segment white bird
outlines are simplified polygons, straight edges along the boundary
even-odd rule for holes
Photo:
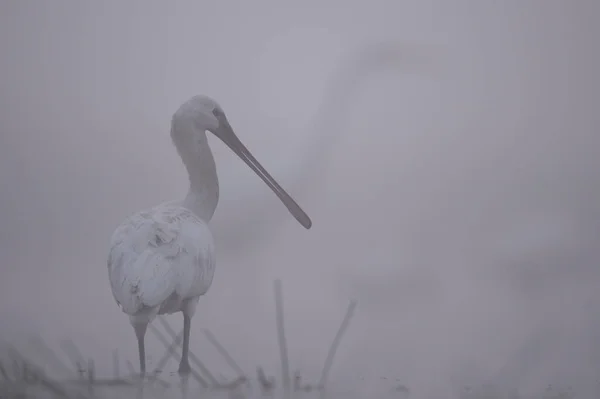
[[[145,375],[145,360],[144,337],[148,324],[159,314],[183,313],[184,327],[183,345],[179,373],[184,376],[191,371],[188,358],[191,319],[201,296],[207,293],[211,285],[215,270],[215,258],[213,237],[208,226],[217,206],[219,195],[219,188],[215,162],[207,140],[206,131],[211,132],[221,140],[249,166],[274,192],[297,220],[308,230],[312,224],[310,218],[264,169],[236,136],[220,106],[212,99],[206,96],[194,96],[178,108],[171,120],[171,138],[188,172],[190,185],[187,195],[182,201],[167,202],[131,215],[117,227],[111,238],[108,260],[108,273],[113,296],[123,312],[128,315],[137,337],[141,375]]]

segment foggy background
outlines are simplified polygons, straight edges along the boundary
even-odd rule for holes
[[[283,279],[291,367],[315,381],[350,298],[358,299],[358,309],[337,356],[331,378],[371,389],[385,377],[399,379],[417,393],[449,392],[464,383],[493,382],[531,389],[561,382],[591,388],[600,373],[600,276],[598,151],[599,99],[597,1],[394,1],[214,2],[105,1],[101,2],[4,0],[0,3],[0,336],[11,343],[36,332],[55,345],[68,336],[108,374],[114,347],[136,364],[137,352],[133,330],[112,297],[107,274],[108,241],[114,228],[131,212],[186,195],[187,175],[169,139],[170,118],[180,104],[196,93],[212,96],[221,104],[242,141],[313,219],[313,229],[304,231],[262,182],[218,140],[208,137],[216,157],[222,197],[211,225],[217,239],[217,270],[211,291],[201,299],[192,326],[192,349],[212,367],[227,370],[200,330],[210,328],[249,374],[259,364],[279,376],[272,280]],[[164,350],[150,332],[146,338],[150,366]],[[168,318],[178,332],[183,321],[180,314]]]

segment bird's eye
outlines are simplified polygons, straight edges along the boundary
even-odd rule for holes
[[[223,111],[217,107],[212,110],[213,114],[218,118],[223,117],[224,115]]]

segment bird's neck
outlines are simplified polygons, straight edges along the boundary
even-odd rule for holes
[[[188,193],[183,202],[182,205],[194,212],[199,217],[207,223],[212,219],[218,203],[219,195],[219,186],[215,163],[213,155],[205,136],[200,142],[196,142],[191,148],[178,148],[184,164],[188,172],[190,187]]]

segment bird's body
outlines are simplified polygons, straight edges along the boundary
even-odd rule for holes
[[[113,269],[110,274],[110,282],[115,299],[125,313],[129,315],[133,322],[150,322],[158,314],[170,314],[180,311],[193,314],[191,307],[197,303],[200,296],[207,292],[212,282],[215,269],[214,242],[207,224],[188,209],[180,205],[168,203],[130,215],[115,231],[112,237],[110,246],[109,263]]]
[[[214,159],[207,140],[206,131],[210,131],[218,137],[264,180],[303,226],[309,229],[312,223],[309,218],[248,151],[234,133],[219,105],[213,100],[205,96],[195,96],[180,106],[173,116],[171,126],[171,138],[188,172],[190,183],[188,194],[183,200],[164,203],[152,208],[135,213],[127,218],[116,229],[111,237],[108,261],[108,274],[113,295],[117,303],[128,316],[137,336],[140,359],[140,371],[145,374],[145,361],[144,338],[147,326],[158,314],[169,314],[182,311],[184,318],[184,331],[182,356],[179,373],[189,373],[190,369],[188,359],[190,324],[200,297],[209,291],[215,271],[214,241],[208,225],[217,207],[219,195],[219,188]]]

